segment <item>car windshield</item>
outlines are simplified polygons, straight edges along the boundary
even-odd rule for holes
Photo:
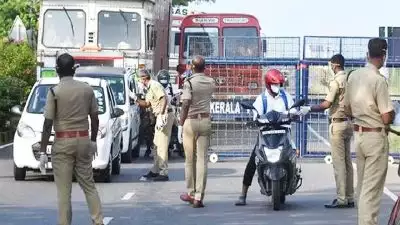
[[[132,12],[125,12],[121,11],[117,12],[105,11],[101,11],[98,16],[98,42],[100,47],[107,49],[114,48],[136,50],[140,49],[141,45],[141,17],[138,13]]]
[[[39,114],[43,114],[45,105],[46,104],[47,94],[49,90],[53,85],[37,85],[33,91],[28,104],[27,108],[27,112],[30,113]],[[94,86],[93,88],[95,96],[96,96],[98,105],[99,114],[101,114],[105,113],[106,108],[105,107],[105,102],[103,90],[101,87],[98,87]]]
[[[188,27],[190,28],[185,28],[184,33],[184,45],[183,47],[184,57],[192,57],[196,55],[201,55],[207,57],[218,56],[218,28],[202,27]]]
[[[43,28],[42,39],[42,43],[47,47],[58,47],[79,48],[83,46],[85,41],[85,35],[86,15],[84,11],[80,10],[58,10],[52,9],[54,10],[47,10],[44,14]]]
[[[117,76],[113,75],[114,76],[107,75],[87,74],[75,74],[76,77],[82,77],[99,78],[108,82],[113,93],[117,105],[124,105],[125,103],[125,83],[124,78],[121,74],[121,76]]]
[[[223,33],[225,45],[225,57],[255,57],[260,55],[260,50],[259,52],[260,44],[260,39],[258,35],[257,36],[257,31],[255,27],[237,27],[233,28],[224,28]]]

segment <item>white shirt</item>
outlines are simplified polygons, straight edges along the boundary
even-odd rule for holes
[[[278,112],[282,112],[286,111],[285,103],[284,102],[283,98],[280,93],[277,96],[273,97],[273,96],[269,94],[268,90],[266,88],[265,93],[267,100],[267,104],[266,109],[267,107],[266,113],[267,113],[273,110]],[[257,116],[258,115],[262,115],[264,109],[263,105],[262,94],[260,94],[256,99],[253,104],[253,107],[257,110],[253,110],[253,120],[256,120]],[[290,108],[294,103],[292,96],[285,90],[284,90],[287,100],[288,104],[288,108]],[[295,109],[291,109],[289,112],[294,113],[298,111]],[[284,125],[282,126],[289,127],[290,129],[290,125]]]
[[[172,90],[172,95],[171,94],[170,88],[173,89],[172,88],[169,83],[165,89],[164,87],[164,90],[168,98],[168,103],[170,104],[174,93],[173,92]]]

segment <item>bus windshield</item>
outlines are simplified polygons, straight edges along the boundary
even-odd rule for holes
[[[184,44],[183,46],[184,58],[188,58],[192,57],[196,55],[201,55],[205,57],[209,57],[218,56],[218,28],[210,27],[188,27],[190,28],[185,28],[184,33]]]
[[[132,12],[122,12],[100,11],[98,18],[98,42],[101,47],[105,49],[120,49],[139,50],[141,46],[141,17],[138,13]]]
[[[225,46],[225,57],[256,57],[260,55],[260,38],[257,31],[256,27],[240,27],[230,28],[226,27],[228,28],[223,28],[223,34]]]
[[[75,48],[79,48],[83,46],[85,41],[85,37],[86,15],[84,11],[80,10],[72,10],[48,9],[44,14],[43,28],[42,39],[42,44],[47,47],[56,47]]]

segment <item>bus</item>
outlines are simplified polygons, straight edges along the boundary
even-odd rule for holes
[[[207,68],[206,72],[216,79],[218,86],[218,94],[229,95],[251,95],[260,93],[262,72],[259,64],[253,63],[254,59],[259,59],[262,55],[262,42],[260,36],[260,32],[261,28],[257,18],[251,15],[227,13],[209,14],[201,14],[189,15],[182,20],[181,27],[179,54],[179,65],[177,69],[179,74],[177,81],[181,89],[183,82],[183,75],[189,61],[194,55],[200,55],[206,58],[207,64]]]
[[[212,118],[214,120],[230,121],[249,117],[248,112],[244,110],[240,107],[238,99],[246,99],[251,100],[261,93],[262,87],[262,77],[263,69],[259,62],[265,51],[265,42],[261,40],[260,33],[261,28],[257,18],[248,14],[220,13],[209,13],[205,14],[196,14],[186,16],[182,21],[180,29],[181,33],[180,37],[178,75],[176,83],[180,89],[182,88],[186,72],[189,67],[190,59],[197,54],[206,58],[206,74],[211,75],[216,81],[218,89],[214,95],[210,106]]]
[[[171,20],[171,0],[98,0],[94,1],[88,0],[74,1],[52,0],[42,0],[39,18],[39,28],[37,48],[37,78],[55,76],[55,64],[57,56],[64,52],[71,54],[80,66],[97,65],[119,67],[130,69],[138,69],[145,68],[152,72],[156,73],[161,69],[169,69],[168,47],[159,43],[168,43]]]

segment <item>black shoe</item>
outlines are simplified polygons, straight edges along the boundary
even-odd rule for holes
[[[169,179],[168,175],[159,175],[157,176],[152,178],[153,181],[169,181]]]
[[[326,204],[324,205],[326,209],[327,208],[349,208],[349,204],[339,204],[337,200],[338,199],[334,199],[331,204]]]
[[[239,198],[235,203],[236,206],[242,206],[246,205],[246,197],[244,196],[240,196]]]
[[[355,207],[355,203],[353,202],[348,202],[348,208],[354,208]]]
[[[158,173],[154,173],[151,171],[150,170],[147,174],[143,175],[140,179],[142,181],[146,181],[155,177],[159,176],[159,175]]]

